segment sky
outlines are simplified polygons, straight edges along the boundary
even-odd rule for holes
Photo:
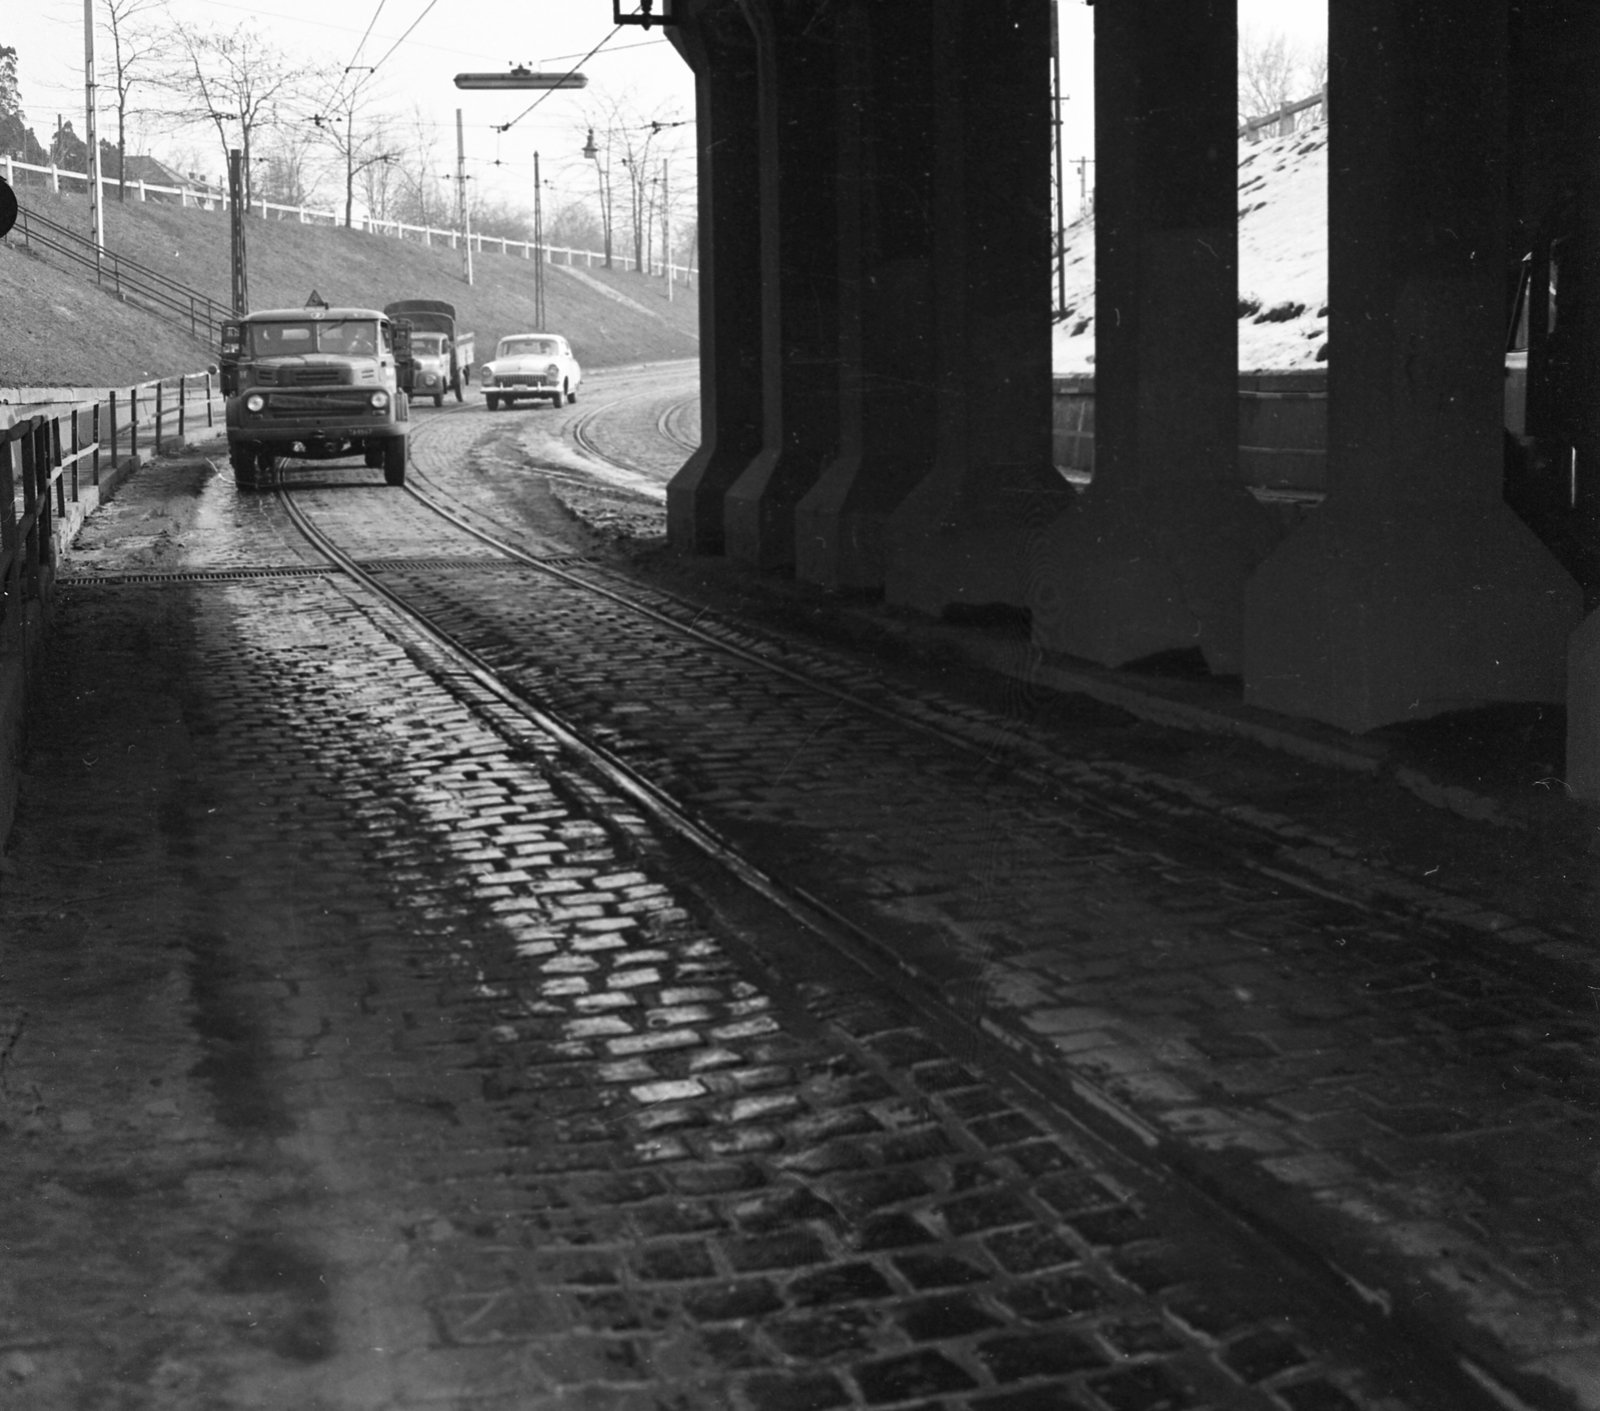
[[[534,150],[539,150],[548,200],[587,195],[595,189],[596,168],[581,157],[586,127],[595,114],[618,102],[647,118],[693,117],[693,75],[656,28],[614,30],[611,0],[342,0],[260,0],[253,4],[205,0],[166,0],[173,15],[226,29],[254,16],[282,50],[318,63],[378,65],[364,80],[399,115],[418,105],[439,125],[441,173],[454,170],[455,112],[461,108],[469,171],[480,195],[531,205]],[[46,143],[59,112],[83,135],[83,0],[10,0],[0,14],[0,43],[17,48],[22,101],[29,123]],[[1093,155],[1093,10],[1080,0],[1057,0],[1061,29],[1063,154],[1070,160]],[[1327,0],[1238,0],[1240,29],[1259,35],[1282,33],[1293,43],[1310,49],[1325,39]],[[523,117],[537,92],[470,93],[453,87],[455,73],[503,71],[515,63],[546,71],[579,66],[590,82],[584,91],[553,91]],[[184,145],[153,135],[145,144],[130,139],[129,149],[174,156],[186,144],[204,173],[222,173],[221,148],[209,134],[197,132]],[[99,44],[97,61],[103,86],[108,72],[106,45]],[[111,135],[115,124],[102,108],[101,135]],[[691,128],[678,131],[687,162]]]
[[[378,66],[362,80],[384,106],[403,116],[418,104],[439,126],[441,174],[454,173],[456,109],[461,109],[468,170],[482,195],[531,205],[534,153],[541,152],[541,174],[558,196],[593,192],[596,168],[580,156],[589,119],[617,100],[648,117],[693,118],[692,73],[656,27],[614,29],[611,0],[437,0],[260,0],[252,5],[209,0],[167,0],[173,15],[226,30],[253,17],[281,50],[319,64]],[[17,49],[21,99],[29,123],[47,146],[58,113],[85,131],[83,0],[19,0],[0,6],[0,43]],[[580,65],[589,85],[584,90],[473,92],[457,90],[452,79],[459,72],[503,72],[516,63],[541,71],[566,71]],[[215,135],[197,131],[185,141],[152,134],[143,145],[130,136],[129,149],[161,155],[188,147],[207,175],[220,175],[224,160]],[[100,39],[96,56],[102,89],[107,84],[109,47]],[[101,105],[100,135],[114,137],[114,116]],[[683,152],[692,153],[691,128],[684,128]],[[505,134],[493,129],[515,121]]]

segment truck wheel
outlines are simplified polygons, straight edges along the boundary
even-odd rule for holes
[[[443,392],[433,394],[433,401],[436,408],[442,407],[444,399]]]
[[[453,386],[454,395],[458,403],[464,402],[464,397],[462,379],[459,375],[454,381]]]
[[[487,409],[491,412],[497,411],[500,404],[500,400],[498,396],[494,394],[486,394]]]
[[[384,444],[380,442],[369,442],[364,451],[364,463],[367,468],[380,469],[384,467],[385,461],[385,455]]]
[[[235,444],[229,448],[229,459],[235,477],[236,488],[243,490],[252,490],[257,488],[256,468],[256,457],[253,447]]]
[[[400,487],[404,485],[406,473],[406,438],[397,437],[386,441],[384,448],[384,473],[386,485]]]

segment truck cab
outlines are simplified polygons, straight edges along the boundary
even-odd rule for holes
[[[360,454],[369,467],[382,468],[388,485],[404,485],[410,405],[402,386],[409,379],[409,329],[374,309],[329,306],[314,297],[304,308],[255,311],[222,324],[220,363],[230,461],[239,487],[256,488],[284,458],[329,459]]]

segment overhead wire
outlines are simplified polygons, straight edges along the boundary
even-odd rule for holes
[[[586,62],[622,30],[623,26],[618,25],[581,58],[562,78],[569,78],[578,73],[582,64]],[[517,117],[504,124],[499,126],[497,130],[503,133],[519,122],[548,97],[550,92],[559,91],[553,88],[544,92]]]

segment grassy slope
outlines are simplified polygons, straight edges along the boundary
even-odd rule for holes
[[[499,335],[534,329],[534,265],[518,256],[474,255],[474,286],[464,284],[458,251],[334,228],[252,219],[247,226],[251,307],[300,306],[313,287],[331,304],[374,306],[407,296],[441,298],[456,304],[465,328],[476,333],[479,359],[488,358]],[[216,357],[214,349],[102,292],[79,269],[57,268],[6,243],[0,252],[0,385],[114,385],[201,368]],[[616,270],[577,270],[589,280],[546,266],[546,326],[569,336],[582,363],[596,367],[694,356],[698,352],[696,300],[680,287],[669,304],[662,281]],[[106,213],[106,247],[227,303],[230,287],[228,223],[225,214],[156,204],[111,202]],[[85,201],[25,188],[18,194],[24,205],[63,224],[87,228]],[[623,299],[602,294],[590,280],[605,284]]]

